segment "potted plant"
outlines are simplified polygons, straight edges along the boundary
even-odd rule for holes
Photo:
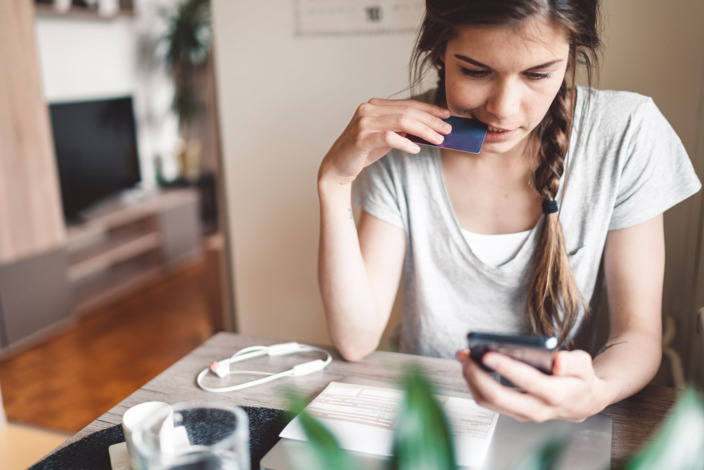
[[[165,64],[173,77],[174,87],[174,96],[171,107],[179,120],[179,131],[182,143],[176,153],[179,166],[180,183],[197,183],[201,173],[201,155],[203,144],[202,130],[195,122],[202,117],[204,109],[203,81],[208,72],[208,63],[210,58],[212,39],[211,13],[209,0],[184,0],[171,9],[161,9],[161,15],[166,23],[166,32],[160,40],[166,44],[164,58]]]
[[[209,56],[212,36],[211,23],[210,0],[185,0],[177,5],[173,11],[163,9],[162,14],[166,21],[167,31],[162,39],[167,45],[165,56],[165,61],[174,78],[175,92],[172,108],[182,124],[187,123],[194,119],[201,110],[201,103],[194,87],[194,76],[198,68],[205,64]]]

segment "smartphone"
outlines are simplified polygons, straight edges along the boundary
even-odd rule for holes
[[[526,335],[513,335],[478,332],[471,332],[467,334],[468,345],[472,359],[487,370],[491,371],[481,362],[484,354],[491,351],[503,354],[528,364],[547,374],[552,374],[552,367],[555,354],[558,350],[558,340],[554,337],[550,337]]]

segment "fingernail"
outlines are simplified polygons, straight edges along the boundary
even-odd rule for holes
[[[463,364],[465,364],[467,360],[468,357],[467,354],[463,354],[464,351],[466,351],[466,349],[464,350],[460,350],[456,352],[455,356],[458,361]]]
[[[482,360],[483,364],[488,367],[492,369],[496,367],[497,363],[496,358],[491,355],[485,355]]]

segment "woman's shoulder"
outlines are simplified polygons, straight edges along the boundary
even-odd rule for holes
[[[651,106],[653,102],[652,98],[635,92],[614,90],[604,90],[584,87],[580,87],[580,92],[583,96],[581,101],[583,106],[586,106],[591,112],[607,112],[612,115],[629,115],[637,112],[645,106]]]
[[[408,154],[397,149],[393,149],[385,156],[365,168],[361,175],[362,179],[394,181],[399,185],[404,186],[420,180],[430,180],[438,171],[439,163],[437,157],[431,148],[425,146],[421,146],[421,151],[415,155]]]
[[[576,116],[580,115],[580,120],[593,130],[597,130],[607,133],[620,133],[635,124],[654,119],[661,119],[661,114],[651,98],[635,92],[610,90],[600,90],[586,87],[579,90],[581,95],[577,103]],[[582,119],[586,116],[586,120]]]

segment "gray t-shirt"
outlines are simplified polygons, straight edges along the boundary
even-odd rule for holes
[[[452,208],[446,188],[438,149],[424,147],[419,155],[411,155],[395,150],[363,171],[355,182],[354,199],[367,213],[405,230],[407,245],[403,269],[402,310],[399,348],[403,352],[432,356],[451,357],[466,344],[465,335],[470,329],[509,333],[530,333],[526,301],[527,274],[542,217],[514,258],[497,267],[487,266],[476,257],[466,242]],[[634,93],[606,91],[578,88],[566,188],[563,198],[564,177],[558,197],[567,253],[578,285],[587,303],[592,297],[608,231],[630,227],[649,220],[698,191],[701,186],[681,141],[651,99]],[[577,332],[585,316],[581,311],[573,333]]]

